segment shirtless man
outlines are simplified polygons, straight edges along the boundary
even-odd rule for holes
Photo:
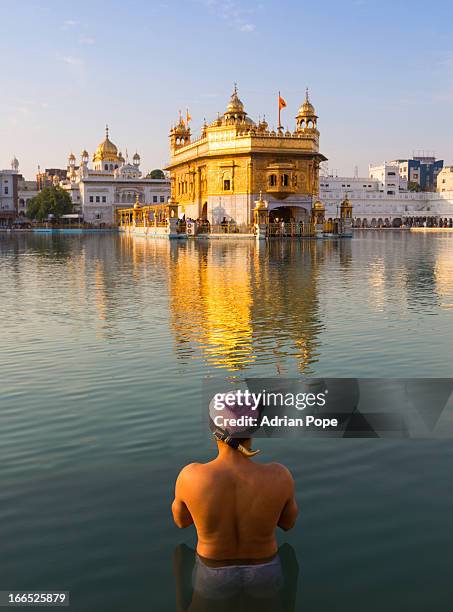
[[[178,527],[185,528],[194,523],[198,538],[197,553],[201,560],[220,561],[220,566],[258,563],[266,563],[276,555],[278,549],[275,534],[276,526],[288,531],[294,526],[298,511],[294,495],[294,482],[289,470],[279,463],[262,464],[254,462],[251,457],[221,440],[217,440],[218,456],[207,464],[192,463],[183,468],[176,481],[175,498],[172,507],[174,521]],[[238,440],[246,451],[250,449],[251,438]]]
[[[252,457],[260,451],[251,451],[251,434],[257,429],[238,425],[242,417],[253,418],[256,423],[259,410],[248,402],[240,401],[235,393],[215,395],[209,406],[209,416],[211,429],[217,442],[218,454],[215,459],[205,464],[192,463],[182,469],[176,481],[175,498],[172,507],[174,520],[178,527],[184,528],[194,523],[198,534],[197,553],[199,558],[212,562],[219,562],[220,566],[268,562],[275,556],[278,548],[275,536],[275,528],[290,529],[294,526],[298,511],[294,494],[294,482],[288,469],[278,463],[262,464],[253,462]]]

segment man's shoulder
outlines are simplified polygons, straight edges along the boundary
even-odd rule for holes
[[[260,464],[268,473],[280,478],[289,482],[294,482],[293,476],[288,468],[282,464],[275,462],[270,462],[272,463]]]
[[[180,481],[193,479],[195,476],[200,477],[207,475],[212,471],[213,467],[213,462],[201,463],[194,462],[186,465],[180,471],[178,477]]]
[[[178,479],[183,479],[189,477],[195,473],[204,464],[197,463],[196,462],[188,464],[181,469],[178,476]]]
[[[217,471],[213,469],[210,463],[191,463],[182,468],[178,476],[176,483],[177,487],[187,492],[191,491],[192,493],[201,489],[209,488],[213,486],[218,480],[219,475]]]

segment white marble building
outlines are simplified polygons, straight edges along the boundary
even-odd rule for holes
[[[18,206],[17,211],[19,219],[20,218],[26,217],[27,208],[30,201],[35,196],[39,193],[36,180],[26,180],[20,177],[18,183]]]
[[[89,163],[89,154],[85,149],[81,154],[80,161],[77,166],[75,154],[71,153],[68,159],[68,170],[67,179],[61,182],[61,186],[69,192],[76,211],[79,212],[85,222],[95,225],[109,225],[114,223],[114,212],[116,208],[129,206],[135,202],[137,197],[142,204],[165,203],[170,195],[170,180],[166,178],[153,179],[149,178],[143,178],[140,168],[140,156],[135,153],[130,164],[127,154],[125,159],[114,143],[110,141],[107,126],[105,139],[98,147],[92,158],[92,168]]]
[[[355,225],[362,225],[365,219],[367,225],[377,225],[386,221],[390,224],[399,219],[412,218],[430,218],[453,219],[453,192],[449,191],[441,192],[410,192],[400,188],[382,189],[381,177],[366,178],[321,176],[319,195],[326,208],[326,217],[334,218],[339,216],[339,208],[342,200],[346,197],[350,200],[353,208],[352,214]]]
[[[20,176],[19,171],[19,163],[15,156],[12,160],[10,169],[6,169],[0,170],[0,226],[6,226],[10,225],[14,222],[17,215],[18,195],[18,184]]]

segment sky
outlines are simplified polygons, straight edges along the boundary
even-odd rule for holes
[[[448,164],[453,164],[453,1],[441,0],[431,4],[418,0],[342,0],[307,1],[185,0],[62,1],[1,0],[0,71],[0,168],[8,168],[13,154],[19,159],[21,172],[31,180],[39,167],[65,167],[71,150],[78,158],[85,147],[91,155],[104,137],[105,123],[109,124],[111,140],[125,153],[140,152],[144,172],[168,162],[168,133],[180,110],[190,109],[192,134],[198,135],[204,116],[209,121],[224,111],[235,82],[247,113],[255,120],[264,115],[270,126],[277,125],[277,93],[279,89],[288,106],[282,111],[282,123],[292,129],[307,86],[319,118],[320,150],[328,159],[328,169],[335,174],[352,176],[356,165],[361,177],[368,174],[368,164],[412,155],[415,150],[433,151]]]

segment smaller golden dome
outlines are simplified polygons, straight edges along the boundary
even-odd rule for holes
[[[325,207],[322,202],[318,199],[313,205],[313,210],[324,211],[325,211]]]
[[[315,114],[315,110],[313,105],[308,101],[304,101],[304,102],[299,109],[299,114],[302,115],[313,115]]]
[[[75,155],[71,152],[68,159],[70,160],[74,160],[76,159]]]
[[[134,205],[134,209],[139,209],[141,206],[139,200],[139,196],[137,193],[136,198]]]
[[[81,154],[82,157],[88,157],[89,155],[87,151],[85,150],[83,150]]]
[[[341,203],[341,207],[345,208],[348,207],[352,207],[352,205],[346,194],[344,199]]]
[[[309,98],[308,88],[306,91],[306,95],[305,99],[303,103],[300,107],[298,112],[298,116],[316,116],[315,108],[312,104],[309,99]]]
[[[171,133],[175,134],[176,135],[185,135],[188,133],[189,129],[186,125],[180,113],[180,115],[178,123],[172,128]]]
[[[237,92],[237,87],[235,83],[233,92],[230,101],[227,107],[226,113],[243,113],[244,111],[244,106],[242,102],[238,97]]]
[[[261,131],[267,131],[268,129],[268,124],[265,119],[265,116],[262,121],[259,121],[258,125],[258,129]]]
[[[255,200],[255,209],[265,209],[267,208],[267,204],[265,200],[263,200],[262,195],[262,191],[260,190],[259,194],[259,198],[256,202]]]

